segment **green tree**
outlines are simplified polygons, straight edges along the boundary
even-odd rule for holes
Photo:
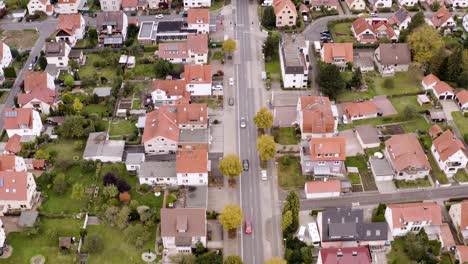
[[[336,99],[337,95],[346,87],[346,83],[339,69],[336,65],[327,63],[319,63],[319,69],[317,79],[318,85],[320,86],[322,93],[332,99]]]
[[[223,258],[221,254],[217,254],[216,252],[209,252],[199,256],[197,259],[197,264],[222,264],[223,262]]]
[[[263,264],[287,264],[287,263],[283,258],[279,257],[272,257],[272,258],[264,262],[266,263]]]
[[[350,82],[351,87],[358,88],[360,88],[362,85],[362,74],[359,66],[354,72],[352,78]]]
[[[152,219],[153,215],[154,215],[150,207],[143,205],[139,206],[136,209],[139,215],[141,223],[142,222],[146,222]]]
[[[418,112],[416,108],[412,105],[406,105],[404,109],[403,110],[403,115],[405,119],[406,120],[410,120],[416,118],[418,116]]]
[[[219,165],[219,169],[223,174],[231,179],[233,179],[241,174],[242,170],[242,165],[240,159],[237,155],[233,154],[228,154],[221,160]]]
[[[227,204],[224,208],[222,212],[219,217],[219,221],[223,226],[224,230],[230,230],[238,228],[242,223],[243,216],[241,208],[237,205],[233,204]]]
[[[67,93],[63,93],[62,96],[62,101],[64,104],[68,104],[72,103],[73,99],[72,99],[71,95],[70,95]]]
[[[66,138],[81,138],[87,136],[87,133],[92,132],[94,132],[94,128],[89,126],[91,125],[90,121],[85,119],[83,116],[75,115],[65,116],[64,122],[58,129],[59,134],[63,137]]]
[[[71,198],[75,200],[81,200],[85,197],[85,193],[84,186],[80,183],[75,183],[72,187],[72,191]]]
[[[108,206],[105,211],[102,213],[100,218],[105,222],[111,226],[115,226],[119,212],[120,212],[119,207],[115,206]]]
[[[235,255],[231,255],[227,257],[226,258],[223,263],[224,264],[243,264],[243,262],[241,258],[241,257]]]
[[[292,190],[287,195],[285,204],[283,208],[283,215],[284,215],[289,211],[291,211],[292,215],[292,222],[286,230],[285,233],[290,233],[296,231],[298,227],[299,223],[299,219],[300,201],[299,197],[296,191]]]
[[[261,160],[266,161],[270,159],[275,157],[276,151],[276,144],[273,137],[265,134],[259,137],[257,141],[257,149],[260,155]]]
[[[68,88],[72,88],[74,85],[74,79],[71,75],[67,75],[64,79],[64,85]]]
[[[432,6],[432,11],[434,12],[438,11],[441,5],[440,4],[438,1],[435,1]]]
[[[445,49],[444,47],[435,52],[435,53],[432,57],[429,63],[429,65],[428,72],[432,72],[439,76],[441,76],[440,72],[442,71],[446,71],[446,65],[444,65],[444,63],[446,59],[446,54]]]
[[[263,15],[261,21],[262,24],[265,28],[270,29],[275,28],[276,26],[276,17],[273,6],[267,6],[263,11]]]
[[[285,212],[282,217],[282,229],[284,233],[291,225],[293,220],[292,214],[292,211],[289,210]]]
[[[128,221],[131,210],[128,206],[123,206],[117,215],[116,222],[116,226],[120,229],[122,230],[126,228],[128,224]]]
[[[92,233],[86,236],[84,246],[87,251],[91,253],[100,253],[104,249],[104,245],[102,236],[100,234],[94,233]]]
[[[40,70],[44,71],[47,66],[48,62],[47,64],[47,60],[45,56],[41,54],[38,59],[38,62],[37,62],[39,66]]]
[[[15,68],[11,66],[9,67],[7,67],[3,69],[4,71],[4,77],[6,78],[10,78],[12,79],[17,77]]]
[[[447,63],[446,80],[452,82],[458,82],[459,79],[463,71],[463,51],[462,47],[457,47],[448,57]]]
[[[54,178],[53,183],[53,189],[56,193],[61,195],[65,193],[67,191],[68,187],[68,183],[67,183],[65,178],[65,174],[61,173],[60,173]]]
[[[42,159],[48,161],[49,161],[51,157],[49,152],[46,151],[41,149],[38,149],[34,155],[34,158],[37,159]]]
[[[414,61],[415,61],[426,67],[430,63],[431,59],[443,46],[443,42],[440,36],[438,31],[432,27],[426,24],[424,24],[416,29],[407,37],[407,41],[410,47],[414,54]]]
[[[224,41],[222,46],[225,53],[232,54],[236,49],[236,43],[233,39],[229,38],[225,41]]]
[[[103,187],[103,194],[106,199],[115,198],[119,193],[119,192],[116,186],[112,184],[108,185]]]
[[[140,224],[129,225],[123,232],[124,237],[128,244],[136,245],[134,246],[138,249],[141,249],[143,245],[139,244],[143,241],[143,244],[147,242],[151,239],[151,232],[144,225]]]
[[[422,12],[418,12],[412,17],[410,22],[408,25],[407,29],[401,31],[399,39],[399,42],[406,42],[406,40],[407,36],[411,33],[417,28],[425,24],[426,24],[425,19],[424,13]]]
[[[158,59],[155,63],[154,66],[155,74],[156,78],[161,79],[163,79],[167,77],[165,76],[171,75],[173,72],[174,71],[173,64],[166,60],[162,59]]]
[[[92,28],[88,30],[88,38],[90,42],[90,47],[94,47],[96,46],[98,42],[98,38],[97,31],[95,28]]]
[[[254,122],[258,128],[263,129],[268,129],[272,127],[273,125],[273,113],[266,108],[267,107],[262,107],[256,114],[253,119]]]
[[[79,99],[80,98],[75,98],[74,100],[73,107],[75,111],[81,111],[83,109],[83,105]]]
[[[274,58],[278,58],[278,50],[280,38],[280,36],[278,32],[269,32],[269,33],[265,41],[262,49],[265,57],[265,60],[269,62],[270,61]]]

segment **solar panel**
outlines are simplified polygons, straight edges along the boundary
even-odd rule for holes
[[[4,183],[4,179],[2,177],[0,180],[0,187],[3,187]]]
[[[17,112],[15,111],[7,111],[5,114],[6,117],[17,117]]]

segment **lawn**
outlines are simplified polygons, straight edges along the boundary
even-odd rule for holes
[[[351,184],[355,185],[356,184],[361,184],[361,182],[360,177],[358,173],[348,173],[348,177],[351,183]]]
[[[431,172],[431,176],[434,181],[434,183],[436,179],[440,184],[446,184],[448,183],[448,179],[446,175],[440,169],[433,156],[432,152],[428,149],[427,156],[430,163],[432,169]]]
[[[44,256],[46,260],[46,263],[55,263],[59,264],[66,263],[74,263],[74,254],[61,254],[58,247],[58,236],[70,236],[79,237],[79,230],[83,223],[83,220],[63,219],[54,219],[40,218],[39,231],[37,234],[28,236],[26,232],[16,233],[10,233],[7,238],[8,243],[13,247],[13,253],[11,257],[7,259],[1,259],[1,263],[9,264],[30,263],[30,259],[31,257],[39,254]]]
[[[423,178],[409,181],[401,180],[396,180],[394,181],[397,188],[405,189],[408,188],[416,188],[427,187],[431,187],[431,185],[430,181],[426,178]]]
[[[121,121],[114,122],[111,124],[110,129],[110,136],[128,136],[132,135],[137,132],[137,129],[134,123],[130,121],[126,120],[119,120]]]
[[[457,127],[463,137],[466,138],[468,137],[468,118],[464,117],[462,113],[457,111],[458,112],[452,112],[452,116]]]
[[[390,98],[391,103],[398,112],[398,113],[402,113],[407,106],[409,105],[414,106],[415,110],[420,111],[427,110],[432,108],[432,104],[426,104],[422,106],[421,107],[417,101],[417,96],[415,95],[409,95],[411,96],[406,96]]]
[[[0,103],[5,103],[7,99],[9,93],[7,92],[0,92]]]
[[[52,151],[57,153],[56,159],[59,161],[62,160],[72,161],[77,159],[81,159],[83,154],[84,149],[79,148],[78,146],[75,146],[75,142],[80,142],[81,146],[84,148],[86,142],[82,140],[73,140],[59,139],[47,144],[41,145],[40,149],[50,153]]]
[[[365,191],[377,190],[374,177],[373,178],[372,172],[368,169],[367,162],[367,156],[363,155],[356,155],[358,156],[346,157],[345,164],[346,167],[357,167],[359,171],[361,178],[363,187]]]
[[[455,173],[454,179],[459,182],[468,182],[468,174],[465,170],[461,169],[459,169],[456,174]]]
[[[395,239],[392,243],[391,251],[387,256],[387,262],[390,263],[412,263],[411,259],[407,256],[404,250],[405,246],[404,244],[405,242],[403,238],[397,238],[399,239]]]
[[[36,30],[27,29],[25,30],[2,31],[1,34],[1,40],[5,42],[10,48],[24,49],[28,49],[32,48],[35,44],[39,36],[38,32]]]
[[[278,179],[280,187],[287,189],[292,188],[301,188],[305,185],[305,180],[301,172],[300,163],[300,158],[298,157],[286,155],[277,159],[278,163]]]
[[[124,75],[126,80],[127,79],[151,79],[156,77],[155,75],[156,71],[154,69],[154,64],[145,64],[137,63],[134,68],[130,69],[126,69]]]
[[[149,249],[154,252],[156,225],[152,229],[152,238],[145,244],[141,250],[136,249],[134,245],[130,244],[125,240],[120,229],[103,224],[100,225],[87,226],[88,235],[96,232],[102,236],[104,244],[104,248],[102,252],[98,254],[90,254],[88,259],[89,263],[120,263],[124,262],[129,263],[142,263],[141,258],[141,254]]]
[[[109,115],[109,110],[107,105],[99,104],[92,104],[84,106],[83,111],[89,115],[92,114],[98,114],[100,117]]]
[[[276,127],[274,128],[273,129],[273,135],[276,143],[283,145],[294,145],[299,143],[299,140],[296,133],[296,129],[293,127]]]
[[[273,57],[271,61],[267,62],[265,62],[265,71],[271,74],[274,74],[281,75],[281,69],[279,57],[275,56],[276,57]]]
[[[343,23],[338,23],[333,26],[330,30],[332,35],[333,41],[339,43],[350,42],[354,43],[356,40],[353,35],[351,28],[352,23],[350,22],[347,22]]]
[[[133,101],[132,109],[135,110],[140,110],[141,106],[141,103],[139,98],[134,98]]]
[[[110,86],[114,80],[116,76],[116,70],[119,54],[110,52],[107,52],[105,55],[101,54],[87,54],[86,64],[79,69],[78,73],[80,78],[87,80],[95,81],[97,85],[99,84],[103,86]]]

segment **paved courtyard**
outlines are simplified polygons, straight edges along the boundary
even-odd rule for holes
[[[360,153],[363,154],[364,152],[360,144],[359,143],[355,133],[354,133],[352,129],[348,129],[350,130],[345,130],[340,132],[340,136],[344,137],[346,140],[346,156],[355,156]]]

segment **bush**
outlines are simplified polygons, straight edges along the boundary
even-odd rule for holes
[[[13,87],[14,82],[10,80],[5,80],[3,84],[2,85],[3,88],[6,89],[11,89],[9,88]]]
[[[217,219],[218,214],[217,212],[213,210],[214,211],[208,211],[206,212],[207,218],[208,219],[213,220]]]
[[[14,68],[14,67],[11,66],[9,67],[4,68],[4,77],[7,78],[12,78],[12,79],[17,77],[16,72]]]
[[[291,157],[289,155],[285,155],[281,160],[281,165],[286,166],[292,165],[291,164]]]
[[[153,45],[149,46],[144,46],[143,48],[144,52],[153,52],[157,50],[158,50],[158,45]]]
[[[386,205],[384,204],[379,204],[378,207],[373,210],[372,218],[372,222],[385,222],[385,215]]]

